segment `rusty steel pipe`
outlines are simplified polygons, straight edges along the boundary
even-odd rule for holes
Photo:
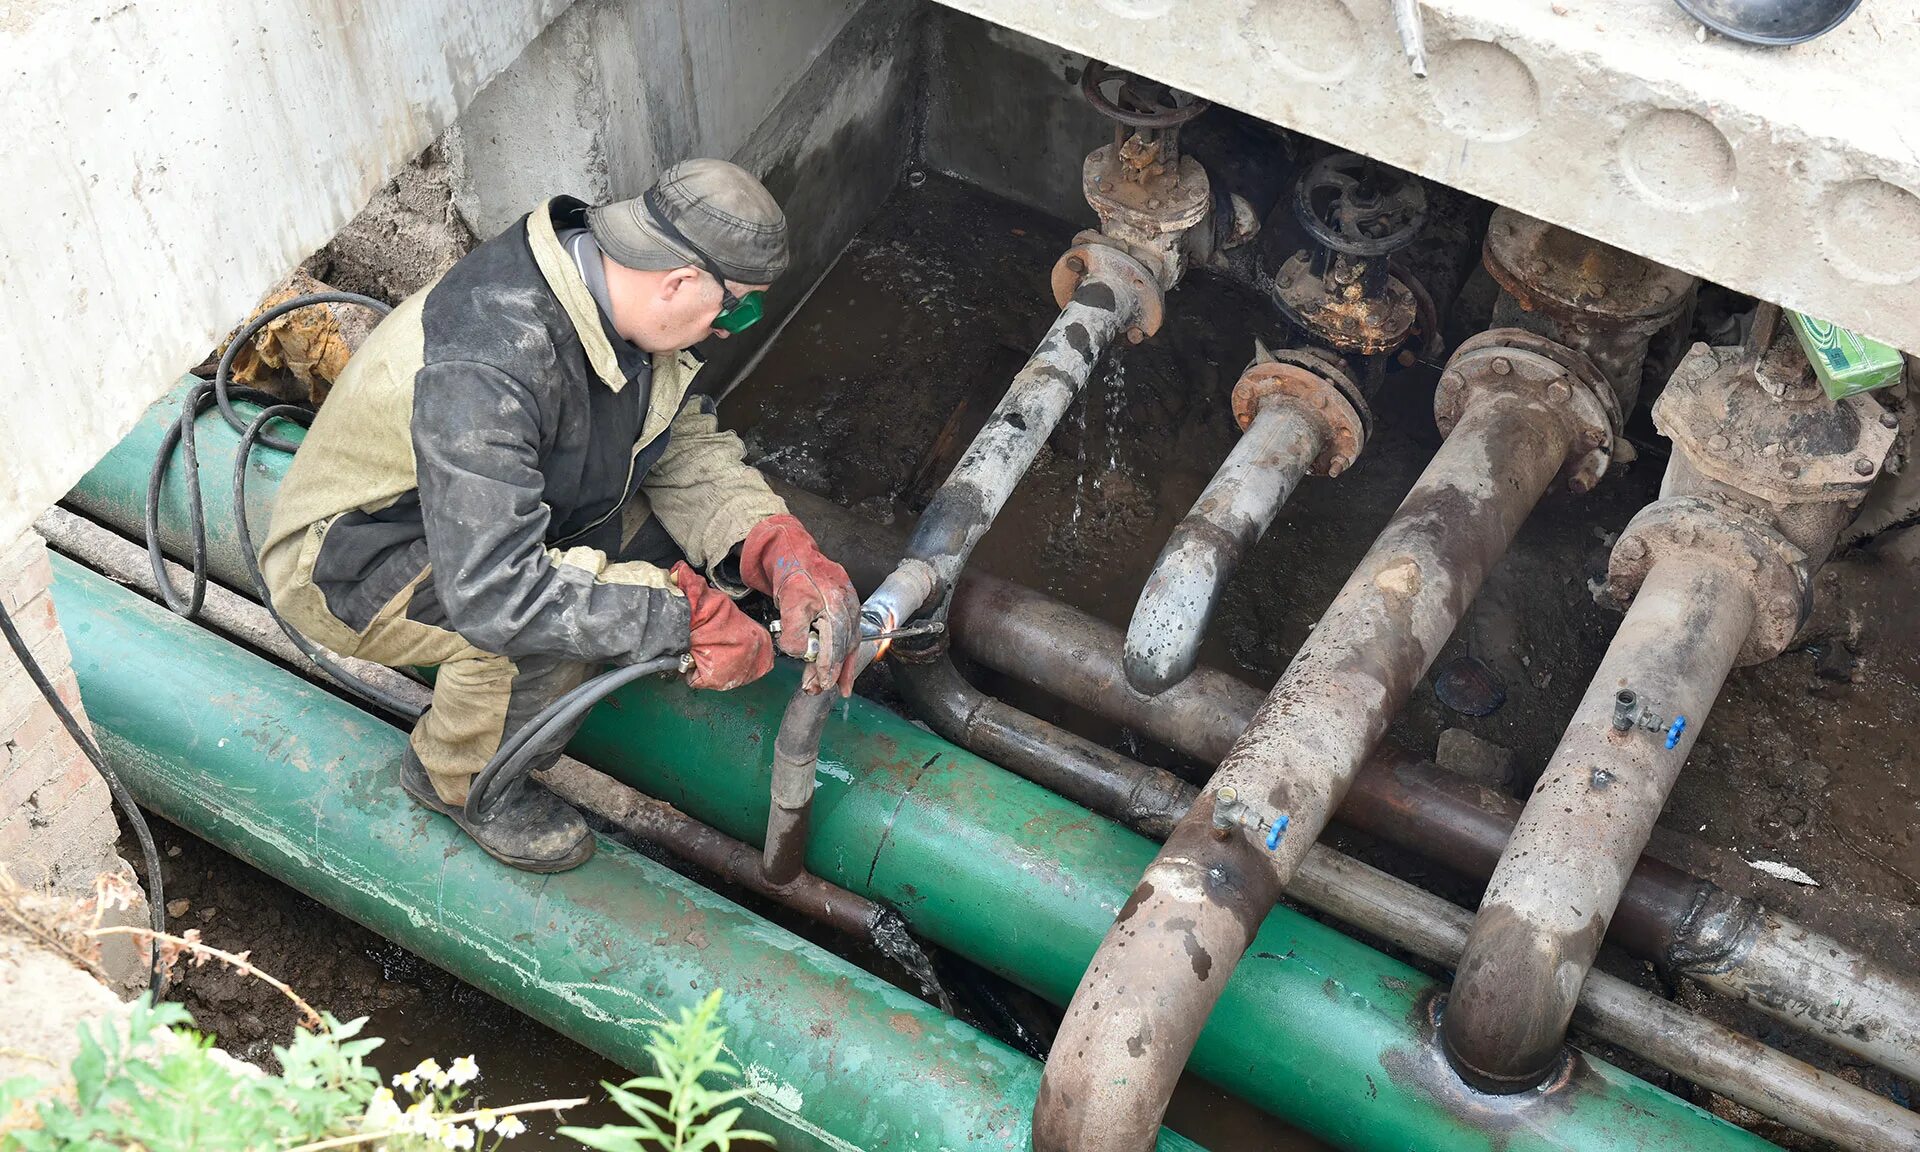
[[[1059,315],[956,466],[930,500],[909,539],[905,555],[930,564],[942,595],[950,594],[976,543],[983,537],[1112,342],[1123,333],[1149,335],[1158,328],[1162,305],[1160,290],[1148,268],[1115,247],[1089,243],[1073,248],[1055,268],[1055,289],[1062,306]]]
[[[1631,952],[1911,1080],[1920,1081],[1920,983],[1840,941],[1649,855],[1639,857],[1606,937]],[[1054,696],[1206,763],[1218,763],[1250,721],[1263,698],[1256,688],[1204,665],[1160,697],[1144,696],[1125,683],[1119,629],[1041,593],[978,571],[964,575],[951,608],[949,638],[960,651],[991,670],[1039,684]],[[1336,815],[1343,823],[1420,854],[1468,878],[1491,876],[1523,806],[1508,795],[1472,783],[1390,745],[1381,745],[1361,768]],[[863,588],[885,575],[887,529],[798,489],[781,492]],[[996,760],[1002,751],[981,751]]]
[[[1586,1032],[1795,1129],[1859,1152],[1910,1151],[1920,1139],[1920,1115],[1602,972],[1592,972],[1581,989],[1578,1020]],[[924,664],[895,662],[896,676],[909,703],[939,732],[963,746],[1152,838],[1163,839],[1198,790],[1178,778],[1088,742],[982,695],[963,681],[943,654]],[[1320,844],[1306,854],[1286,890],[1287,896],[1428,960],[1452,966],[1464,948],[1472,916],[1454,904]],[[1377,759],[1362,770],[1361,781],[1390,771]],[[1413,765],[1437,776],[1448,775],[1431,765]]]
[[[1118,914],[1072,1000],[1049,1059],[1035,1111],[1035,1152],[1142,1152],[1151,1147],[1171,1091],[1222,989],[1256,930],[1341,800],[1353,776],[1452,632],[1486,576],[1548,485],[1571,460],[1591,484],[1590,451],[1618,431],[1611,391],[1586,358],[1564,351],[1565,361],[1501,342],[1503,333],[1485,333],[1461,346],[1444,377],[1437,408],[1450,434]]]
[[[1751,582],[1727,560],[1704,553],[1664,557],[1651,568],[1524,811],[1494,872],[1460,963],[1442,1030],[1448,1057],[1465,1080],[1487,1092],[1508,1093],[1531,1089],[1555,1067],[1581,987],[1635,864],[1710,708],[1752,628],[1756,612]],[[1615,700],[1629,690],[1668,717],[1666,731],[1614,726]]]
[[[985,695],[963,679],[945,654],[938,654],[923,663],[898,657],[892,664],[896,682],[912,710],[941,736],[1088,808],[1119,821],[1152,838],[1163,840],[1186,812],[1198,790],[1168,771],[1147,766]]]
[[[1148,269],[1128,254],[1105,244],[1080,244],[1063,256],[1054,269],[1054,290],[1062,310],[958,464],[934,494],[907,543],[905,556],[862,607],[862,630],[886,631],[933,606],[939,616],[974,546],[987,531],[1111,343],[1124,332],[1143,338],[1159,328],[1162,305],[1161,290]],[[837,698],[830,690],[811,695],[798,691],[788,704],[776,737],[770,810],[765,841],[765,868],[773,884],[789,884],[803,872],[820,738]],[[856,649],[855,676],[876,658],[884,645],[864,641]]]
[[[1141,693],[1158,694],[1186,677],[1196,665],[1205,632],[1227,584],[1248,549],[1260,538],[1322,450],[1326,435],[1306,411],[1287,401],[1264,404],[1193,507],[1172,532],[1142,590],[1125,639],[1125,665],[1128,682]]]

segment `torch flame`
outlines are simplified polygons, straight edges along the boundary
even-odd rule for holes
[[[878,632],[885,633],[892,632],[896,626],[896,619],[891,609],[885,609],[883,613],[881,626]],[[892,638],[888,637],[879,641],[874,658],[876,662],[885,657],[892,644]]]

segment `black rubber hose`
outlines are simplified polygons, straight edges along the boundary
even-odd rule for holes
[[[617,668],[584,682],[542,709],[504,743],[470,784],[463,815],[467,821],[475,823],[487,820],[492,802],[530,768],[534,753],[551,734],[568,726],[616,689],[648,675],[682,671],[684,656],[671,655]]]
[[[182,415],[164,434],[149,475],[144,514],[145,539],[157,592],[164,606],[189,619],[197,615],[204,601],[208,561],[204,513],[198,479],[199,468],[195,432],[196,419],[205,409],[213,394],[210,385],[202,381],[189,390],[184,401]],[[189,592],[184,595],[174,588],[166,572],[159,527],[160,507],[164,480],[176,446],[181,452],[190,478],[187,489],[192,581]],[[273,396],[245,388],[242,398],[264,404],[278,403]]]
[[[8,645],[65,729],[104,780],[113,798],[128,820],[141,849],[147,872],[151,929],[156,935],[166,931],[165,897],[160,858],[149,827],[134,798],[61,698],[17,630],[9,614],[0,606],[0,628]],[[165,973],[160,961],[160,941],[157,937],[149,942],[150,984],[154,1000],[163,997],[166,990]]]

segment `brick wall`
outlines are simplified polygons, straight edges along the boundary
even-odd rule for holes
[[[119,832],[109,790],[5,645],[0,642],[0,860],[21,885],[84,896],[100,871],[125,867],[114,851]],[[68,707],[86,724],[68,649],[49,590],[51,572],[44,542],[33,532],[0,548],[0,601]]]

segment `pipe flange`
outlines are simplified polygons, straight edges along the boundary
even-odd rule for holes
[[[1703,497],[1673,495],[1645,507],[1629,522],[1610,554],[1606,592],[1621,604],[1631,600],[1657,561],[1680,554],[1720,557],[1749,583],[1755,606],[1753,625],[1736,659],[1740,667],[1766,662],[1784,651],[1803,625],[1811,606],[1810,567],[1805,553],[1764,521]]]
[[[1695,281],[1693,276],[1502,206],[1493,212],[1483,246],[1483,265],[1495,282],[1527,312],[1538,312],[1557,322],[1650,334],[1665,326],[1684,308]]]
[[[1083,280],[1091,275],[1118,289],[1129,290],[1135,305],[1132,316],[1128,317],[1127,339],[1136,344],[1157,333],[1164,319],[1164,293],[1153,271],[1142,261],[1098,233],[1083,232],[1076,237],[1076,244],[1058,260],[1052,272],[1051,282],[1057,306],[1064,309],[1078,291]]]
[[[1511,391],[1545,399],[1560,409],[1574,424],[1574,444],[1561,474],[1570,491],[1586,493],[1605,475],[1623,422],[1618,400],[1606,378],[1588,356],[1555,341],[1521,329],[1503,328],[1484,331],[1463,342],[1449,360],[1435,393],[1435,421],[1443,435],[1449,435],[1474,397],[1485,390]]]
[[[1300,250],[1282,265],[1273,282],[1272,299],[1289,321],[1338,350],[1355,355],[1373,355],[1391,351],[1404,341],[1417,320],[1418,308],[1415,293],[1396,275],[1389,274],[1385,289],[1376,295],[1366,295],[1358,281],[1344,285],[1330,284],[1327,277],[1314,274],[1312,253]]]
[[[1233,414],[1244,432],[1263,405],[1272,402],[1292,403],[1322,427],[1324,448],[1309,469],[1314,474],[1336,478],[1358,459],[1371,430],[1371,415],[1358,385],[1341,361],[1331,356],[1304,349],[1284,349],[1250,365],[1236,383],[1232,395]]]
[[[1898,423],[1868,394],[1832,401],[1816,386],[1776,399],[1754,380],[1754,367],[1743,348],[1694,345],[1680,363],[1652,410],[1655,425],[1704,477],[1780,509],[1790,505],[1856,503],[1877,478],[1897,435]]]

